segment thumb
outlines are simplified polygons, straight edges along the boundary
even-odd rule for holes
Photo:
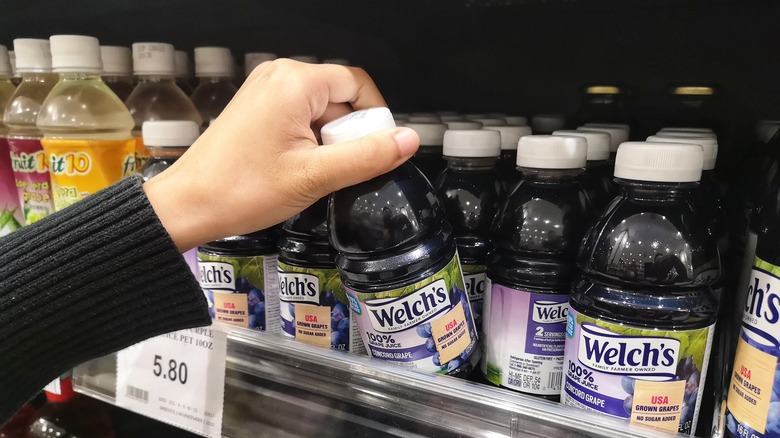
[[[335,144],[321,146],[315,149],[315,154],[311,154],[312,166],[320,167],[313,174],[321,176],[322,184],[317,189],[324,196],[339,189],[360,183],[385,173],[399,166],[413,155],[419,146],[420,140],[418,134],[410,128],[397,128],[389,130],[377,132],[351,141]]]

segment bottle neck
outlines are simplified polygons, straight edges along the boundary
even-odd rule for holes
[[[623,195],[632,199],[643,201],[664,202],[675,202],[690,194],[692,190],[698,188],[699,182],[655,182],[631,180],[620,178],[615,178],[616,183],[621,186]]]
[[[199,77],[199,83],[202,84],[214,84],[219,83],[230,82],[232,78],[228,76],[201,76],[203,77]]]
[[[59,73],[59,79],[62,81],[69,81],[82,80],[80,81],[96,80],[100,81],[102,76],[98,73],[71,72],[65,72],[63,73]]]
[[[162,75],[143,75],[138,75],[138,79],[139,83],[158,83],[167,81],[169,82],[173,82],[176,80],[172,74]]]
[[[70,376],[65,378],[59,378],[59,394],[53,392],[45,391],[46,396],[47,400],[51,403],[59,403],[66,402],[70,400],[75,397],[75,393],[73,389],[72,382]]]
[[[494,168],[498,157],[456,157],[444,156],[444,158],[447,162],[447,167],[451,169],[462,170],[485,170]]]
[[[102,80],[106,83],[127,83],[132,84],[132,75],[103,75]]]
[[[22,83],[37,82],[47,82],[52,79],[57,77],[57,75],[51,72],[31,72],[27,73],[21,73],[21,79]]]
[[[157,147],[153,146],[145,145],[151,157],[156,158],[179,158],[188,150],[189,146],[173,147]]]
[[[549,169],[531,168],[519,166],[517,167],[523,174],[525,180],[544,182],[551,182],[569,180],[573,179],[579,176],[584,170],[583,168],[565,169]]]

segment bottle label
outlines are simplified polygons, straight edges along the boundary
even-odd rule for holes
[[[734,436],[744,437],[767,437],[780,435],[780,360],[780,272],[780,268],[764,261],[756,257],[747,289],[741,332],[736,351],[727,398],[726,426]]]
[[[276,266],[277,255],[249,256],[223,256],[197,252],[200,275],[200,283],[208,302],[209,312],[214,321],[230,325],[278,333],[279,303],[278,299],[279,285]]]
[[[22,203],[26,225],[32,224],[54,212],[54,208],[48,162],[40,141],[36,139],[24,139],[8,138],[11,162],[19,198]]]
[[[364,341],[372,357],[431,372],[444,374],[460,368],[477,349],[477,337],[457,253],[444,268],[431,276],[407,287],[379,292],[362,292],[347,288],[347,294],[351,308],[354,313]]]
[[[0,237],[4,236],[21,228],[24,221],[24,217],[23,210],[20,206],[20,200],[17,192],[15,180],[11,171],[12,165],[8,149],[8,144],[5,138],[0,138]]]
[[[151,158],[150,154],[143,141],[143,136],[135,136],[135,149],[134,153],[135,161],[135,168],[136,172],[141,172],[145,165],[149,160]]]
[[[348,351],[359,354],[365,354],[365,348],[358,332],[354,318],[350,311],[346,292],[336,269],[306,268],[278,262],[279,280],[280,320],[282,334],[294,338],[298,341],[322,347]]]
[[[493,283],[490,292],[490,319],[487,323],[485,343],[487,360],[486,377],[492,383],[520,391],[540,395],[560,395],[563,370],[564,336],[568,306],[569,295],[533,293]]]
[[[565,376],[560,401],[566,405],[627,419],[632,423],[647,425],[669,431],[690,434],[695,431],[713,337],[714,325],[700,329],[676,331],[663,331],[606,322],[583,315],[570,308],[567,316],[564,367]]]
[[[44,138],[40,141],[45,153],[50,173],[55,211],[59,211],[92,194],[117,182],[135,172],[135,139],[119,140],[94,140],[50,139]]]
[[[472,312],[476,330],[481,333],[483,311],[484,297],[488,283],[486,273],[486,265],[476,265],[464,264],[461,266],[463,273],[466,291]]]

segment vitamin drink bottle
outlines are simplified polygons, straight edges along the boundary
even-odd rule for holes
[[[188,97],[175,83],[175,57],[173,45],[162,43],[133,43],[133,63],[134,73],[138,79],[138,84],[125,102],[135,122],[133,133],[136,140],[136,165],[139,170],[143,169],[144,165],[149,158],[142,136],[142,124],[147,121],[170,120],[189,120],[201,125],[202,120],[198,111]]]
[[[607,132],[595,131],[560,130],[554,132],[553,135],[570,136],[585,138],[587,145],[587,157],[586,170],[582,177],[583,186],[597,213],[601,212],[606,206],[618,193],[617,185],[613,182],[612,167],[609,162],[611,136]]]
[[[41,141],[49,166],[55,210],[60,210],[134,173],[135,169],[135,141],[130,133],[134,125],[132,117],[122,101],[101,80],[102,66],[98,39],[89,36],[67,35],[55,35],[50,38],[53,72],[59,74],[59,80],[41,105],[36,124],[43,136]]]
[[[446,130],[448,129],[446,124],[437,122],[435,123],[405,123],[404,126],[414,130],[418,135],[420,139],[420,147],[410,160],[426,177],[431,182],[435,182],[438,177],[447,165],[442,155],[443,140]]]
[[[233,72],[233,62],[229,49],[221,47],[197,47],[195,51],[195,75],[200,81],[190,97],[193,103],[199,112],[203,121],[202,125],[204,129],[215,120],[237,92],[237,88],[232,84]]]
[[[517,391],[554,400],[559,398],[563,368],[564,329],[571,282],[576,273],[575,263],[578,246],[593,216],[592,208],[580,181],[586,162],[586,139],[579,137],[532,135],[519,139],[517,165],[523,173],[523,179],[501,205],[492,227],[491,238],[492,249],[487,258],[487,275],[491,284],[484,301],[483,327],[486,354],[482,372],[491,383]]]
[[[522,175],[517,168],[517,149],[520,138],[531,134],[531,127],[523,126],[486,126],[484,130],[499,131],[501,138],[501,154],[500,158],[496,164],[496,170],[503,185],[505,193],[511,191],[520,180]]]
[[[465,376],[475,367],[479,357],[477,336],[464,284],[452,228],[446,220],[442,204],[428,181],[412,163],[406,162],[394,170],[368,181],[338,191],[331,195],[328,214],[328,226],[331,244],[338,252],[336,263],[363,340],[372,358],[398,363],[432,373]],[[391,112],[386,108],[373,108],[352,113],[322,127],[323,144],[331,144],[352,140],[377,131],[395,128]]]
[[[718,307],[718,297],[708,282],[719,277],[717,244],[707,229],[706,212],[702,211],[698,186],[703,163],[702,146],[690,144],[629,142],[621,145],[616,158],[615,177],[622,190],[586,235],[580,250],[579,263],[582,273],[573,283],[566,324],[565,377],[561,395],[561,403],[673,432],[692,434],[697,427]]]
[[[134,89],[133,82],[133,60],[130,48],[118,46],[101,46],[100,48],[104,71],[102,77],[105,84],[123,101],[127,99]]]
[[[8,234],[21,228],[25,221],[22,203],[17,192],[14,169],[9,151],[9,145],[6,138],[7,129],[4,123],[0,123],[0,237]],[[15,90],[15,86],[11,82],[12,71],[7,48],[0,45],[0,110],[4,111]]]

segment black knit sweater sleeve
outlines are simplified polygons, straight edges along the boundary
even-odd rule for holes
[[[64,210],[0,239],[0,424],[4,423],[23,404],[50,381],[81,362],[118,350],[150,337],[175,330],[211,324],[205,299],[197,282],[146,198],[140,177],[133,177],[124,180]]]

